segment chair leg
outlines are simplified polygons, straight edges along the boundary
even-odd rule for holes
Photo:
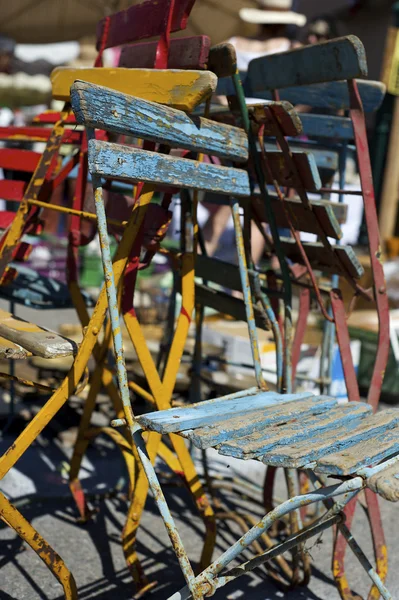
[[[0,491],[0,516],[9,527],[15,530],[18,535],[30,546],[49,569],[62,586],[64,591],[64,596],[66,600],[77,600],[78,597],[76,585],[73,575],[68,569],[62,559],[46,541],[9,501]]]

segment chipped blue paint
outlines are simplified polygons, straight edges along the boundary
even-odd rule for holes
[[[158,185],[218,192],[222,194],[238,196],[250,196],[250,190],[248,174],[245,170],[197,162],[193,160],[178,158],[121,145],[95,140],[89,140],[89,167],[91,172],[106,178],[113,178],[130,181],[140,181]]]
[[[300,117],[303,127],[303,134],[310,136],[316,136],[322,138],[327,138],[339,140],[353,140],[354,136],[353,127],[351,119],[347,117],[340,117],[327,115],[307,114],[301,114]]]
[[[360,40],[354,36],[347,36],[323,43],[303,47],[287,52],[263,56],[251,61],[248,68],[248,78],[251,83],[252,96],[260,90],[282,89],[287,87],[311,85],[318,83],[367,77],[367,62],[364,47]]]
[[[351,403],[344,406],[338,406],[318,415],[302,416],[299,428],[297,421],[290,421],[286,424],[261,430],[244,439],[237,436],[232,437],[228,442],[221,445],[218,449],[220,454],[246,459],[260,457],[266,452],[271,452],[278,447],[287,445],[294,446],[300,441],[313,440],[313,436],[340,427],[345,426],[352,422],[366,417],[373,413],[370,406],[358,403]]]
[[[138,420],[143,427],[162,433],[176,432],[206,426],[221,420],[226,420],[231,416],[244,415],[248,412],[273,406],[279,404],[300,401],[313,395],[309,393],[289,394],[280,394],[273,392],[263,392],[254,387],[236,394],[230,395],[180,408],[175,408],[139,416]]]
[[[262,460],[267,465],[291,467],[297,468],[308,464],[313,461],[317,461],[328,454],[330,454],[348,449],[358,442],[371,440],[381,433],[388,433],[390,429],[395,428],[399,420],[399,415],[397,411],[384,411],[366,418],[362,418],[356,419],[342,426],[336,428],[333,432],[329,431],[314,434],[311,440],[300,441],[291,447],[280,446],[265,455]]]
[[[224,419],[220,422],[200,428],[189,430],[184,432],[185,436],[191,440],[196,447],[203,449],[216,446],[234,438],[248,436],[248,440],[256,432],[261,430],[265,432],[268,426],[275,425],[295,419],[302,419],[309,415],[322,414],[338,404],[334,398],[328,398],[324,396],[315,396],[306,400],[298,400],[293,403],[286,404],[283,402],[272,407],[267,407],[266,409],[249,412],[245,415]]]
[[[324,456],[318,460],[316,469],[318,472],[341,475],[347,475],[355,473],[363,476],[363,470],[365,466],[377,463],[399,452],[399,428],[394,428],[393,430],[377,434],[373,438],[366,441],[362,440],[350,448]],[[372,477],[369,473],[367,476]]]
[[[203,152],[240,162],[248,160],[248,141],[245,132],[239,128],[198,117],[189,116],[182,111],[174,109],[127,95],[104,87],[78,81],[73,84],[71,91],[71,101],[78,123],[85,123],[91,127],[101,129],[120,134],[136,136],[140,138],[198,152]]]

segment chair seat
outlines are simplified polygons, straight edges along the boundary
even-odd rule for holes
[[[189,439],[200,449],[215,448],[222,454],[243,459],[257,459],[268,465],[296,468],[307,467],[326,474],[343,476],[354,474],[363,467],[373,465],[399,452],[399,413],[395,410],[385,410],[373,415],[370,405],[359,402],[340,404],[335,399],[324,396],[313,396],[307,393],[282,395],[274,392],[264,392],[254,389],[185,407],[141,415],[138,419],[141,427],[163,433],[178,433]]]

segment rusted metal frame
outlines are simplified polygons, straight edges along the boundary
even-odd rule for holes
[[[161,35],[157,45],[154,69],[166,69],[168,66],[168,58],[170,42],[170,34],[172,27],[172,21],[175,4],[175,0],[170,0],[168,12],[166,16],[166,25]]]
[[[97,219],[95,213],[92,213],[58,205],[49,205],[45,202],[37,200],[29,200],[28,204],[42,208],[46,208],[69,215],[77,216],[83,219],[94,221]],[[120,221],[113,219],[107,218],[107,224],[122,228],[126,227],[127,221]]]
[[[251,351],[254,364],[255,374],[257,382],[259,388],[265,390],[269,389],[263,377],[260,359],[260,355],[258,337],[256,328],[251,288],[249,278],[245,253],[245,248],[243,234],[240,221],[239,203],[237,199],[231,198],[230,202],[232,210],[239,267],[242,288],[247,320],[248,329],[251,345]]]
[[[107,228],[107,224],[100,176],[92,174],[93,185],[100,240],[101,251],[108,303],[116,361],[118,382],[127,426],[137,450],[148,480],[149,485],[164,522],[184,576],[195,598],[196,595],[191,585],[194,579],[194,574],[177,529],[167,504],[150,458],[147,451],[140,426],[136,423],[130,399],[127,374],[124,358],[121,328],[118,306],[116,285],[113,270]],[[94,131],[88,130],[89,139],[94,138]]]
[[[376,570],[383,583],[386,581],[388,569],[388,556],[387,549],[380,511],[379,504],[379,498],[371,489],[367,488],[365,490],[365,494],[367,506],[367,515],[371,530],[374,554],[376,563]],[[379,598],[380,591],[377,586],[374,585],[370,591],[368,596],[368,600],[378,600]]]
[[[264,516],[262,520],[253,527],[220,556],[206,569],[195,578],[193,585],[196,589],[202,593],[202,597],[214,593],[217,588],[218,575],[250,545],[256,540],[265,532],[270,529],[273,524],[292,511],[308,505],[324,501],[339,496],[343,495],[344,499],[339,503],[339,510],[343,510],[341,509],[352,495],[356,494],[364,488],[364,483],[362,478],[358,477],[341,483],[327,487],[315,490],[305,495],[296,496],[284,502],[269,513]],[[190,598],[188,588],[184,588],[179,592],[170,597],[169,600],[184,600]]]
[[[350,348],[350,341],[343,302],[341,291],[336,289],[331,291],[331,303],[336,329],[337,340],[340,350],[344,375],[349,401],[360,401],[360,396],[357,379]]]
[[[60,556],[53,549],[48,543],[33,527],[11,503],[0,491],[0,518],[22,538],[45,564],[54,576],[62,586],[64,591],[64,596],[66,600],[77,600],[78,596],[76,584],[73,575],[68,569]]]
[[[381,245],[378,227],[378,219],[376,209],[373,183],[366,128],[363,107],[356,81],[350,79],[348,86],[350,101],[350,116],[352,120],[358,159],[359,170],[364,202],[364,209],[368,235],[371,265],[374,283],[374,294],[377,307],[379,325],[378,330],[378,343],[376,357],[368,395],[368,402],[375,412],[377,409],[389,353],[390,342],[389,333],[389,307],[383,268],[381,262]]]
[[[0,375],[0,379],[7,379],[12,381],[17,382],[30,387],[34,387],[39,390],[48,392],[52,393],[56,390],[48,386],[29,380],[13,375],[9,373],[5,373],[1,372]]]

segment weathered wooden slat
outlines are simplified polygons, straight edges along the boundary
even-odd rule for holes
[[[273,392],[263,392],[255,387],[245,391],[215,399],[197,403],[181,408],[175,408],[142,415],[137,419],[141,426],[160,433],[171,433],[209,425],[223,418],[227,419],[231,416],[245,415],[251,411],[263,409],[284,403],[296,402],[311,397],[310,393],[288,394],[280,394]]]
[[[218,448],[220,454],[246,459],[262,456],[267,452],[272,452],[275,447],[283,445],[295,446],[299,441],[312,440],[314,435],[333,430],[338,427],[345,426],[354,421],[372,414],[371,408],[365,404],[357,403],[349,403],[345,405],[336,407],[317,415],[301,416],[300,424],[296,421],[257,431],[246,438],[235,437],[223,444]]]
[[[140,138],[198,152],[204,152],[237,161],[246,161],[248,157],[248,143],[246,133],[241,129],[199,117],[191,117],[181,111],[137,98],[100,86],[95,86],[79,81],[72,86],[71,99],[77,122],[93,128],[98,128],[121,134],[136,136]]]
[[[108,22],[105,18],[100,21],[97,26],[97,49],[99,49],[101,44],[104,27],[107,27],[108,32],[105,38],[105,48],[124,45],[142,39],[154,37],[162,35],[166,31],[167,25],[167,21],[171,0],[148,0],[139,4],[134,5],[124,10],[112,14]],[[172,18],[170,32],[185,30],[188,18],[195,1],[196,0],[184,0],[175,3]]]
[[[16,360],[21,359],[25,359],[32,354],[17,344],[15,344],[4,338],[0,336],[0,359],[11,359]]]
[[[53,98],[69,102],[71,85],[77,80],[82,80],[89,83],[103,86],[147,100],[171,106],[189,112],[211,95],[215,89],[217,80],[215,75],[208,71],[194,71],[190,70],[182,71],[146,69],[100,68],[82,68],[58,67],[52,71],[51,76]]]
[[[27,187],[28,183],[23,181],[9,180],[4,179],[0,181],[0,198],[4,200],[14,201],[22,201],[25,191]],[[15,212],[14,215],[15,218]]]
[[[397,464],[391,466],[368,479],[367,482],[368,487],[388,501],[395,502],[399,501],[399,466]],[[399,452],[399,440],[397,440],[398,450],[395,451]]]
[[[237,65],[236,51],[233,45],[225,42],[214,46],[210,49],[208,63],[208,68],[217,75],[218,78],[224,78],[231,77],[236,73]]]
[[[313,269],[322,271],[327,273],[344,275],[345,271],[344,264],[351,277],[358,279],[363,275],[364,271],[353,250],[350,246],[332,246],[332,251],[324,247],[322,243],[316,242],[303,242],[303,247],[310,262]],[[287,257],[294,262],[303,264],[302,256],[296,243],[293,239],[282,237],[281,242],[284,251]],[[334,262],[334,252],[341,262],[341,263]]]
[[[293,160],[298,171],[304,188],[309,191],[318,191],[322,187],[322,183],[320,177],[314,156],[312,152],[298,152],[292,154]],[[271,171],[274,177],[280,186],[295,188],[296,180],[282,152],[267,152],[267,156]],[[268,184],[272,184],[273,180],[266,173],[266,180]]]
[[[168,69],[206,69],[208,61],[210,46],[210,37],[203,35],[199,36],[172,39],[170,43],[168,57]],[[138,44],[123,46],[119,61],[119,67],[126,68],[153,68],[155,64],[158,42],[148,42]]]
[[[315,396],[308,399],[299,401],[293,403],[278,405],[261,410],[252,412],[244,416],[232,417],[227,420],[223,417],[221,421],[215,423],[211,426],[185,431],[185,437],[189,438],[197,448],[203,449],[214,447],[237,437],[250,436],[261,430],[264,432],[266,427],[295,419],[301,419],[309,415],[323,414],[338,404],[335,399],[322,396]]]
[[[306,152],[311,152],[315,160],[316,165],[318,169],[325,169],[333,171],[337,171],[339,166],[339,154],[337,150],[332,150],[325,148],[321,148],[314,144],[297,141],[290,141],[290,149],[294,154],[305,151]],[[276,151],[276,146],[271,143],[266,143],[266,147],[267,151]]]
[[[215,310],[222,314],[226,314],[235,319],[241,321],[246,322],[247,320],[244,302],[238,298],[236,298],[224,292],[210,288],[201,284],[196,284],[195,289],[195,293],[196,301],[201,305],[206,306]],[[255,324],[259,328],[266,331],[270,329],[270,325],[261,311],[254,305]]]
[[[16,317],[6,311],[0,310],[0,335],[10,341],[23,347],[34,355],[46,358],[53,358],[59,356],[69,356],[75,354],[77,350],[76,343],[63,337],[56,333],[38,326]]]
[[[93,140],[89,141],[89,166],[91,173],[96,173],[106,178],[112,178],[131,181],[140,181],[155,184],[169,185],[173,187],[213,191],[228,195],[243,196],[248,196],[250,192],[248,174],[244,170],[197,162],[193,160],[177,158],[126,146]]]
[[[316,470],[320,472],[339,475],[347,475],[355,473],[361,468],[376,464],[399,451],[399,429],[396,427],[390,431],[382,433],[366,441],[361,440],[356,444],[342,451],[335,452],[322,457],[317,462]],[[399,470],[397,464],[395,469]]]
[[[357,36],[350,35],[322,43],[298,48],[287,52],[268,55],[257,58],[251,61],[248,68],[248,76],[251,81],[251,87],[255,94],[258,90],[273,89],[281,89],[293,86],[311,85],[316,83],[349,79],[362,78],[367,76],[367,61],[364,46]]]
[[[353,139],[354,137],[353,127],[351,119],[347,117],[343,117],[301,113],[301,120],[303,128],[303,133],[310,136],[348,141]]]
[[[384,432],[388,433],[392,429],[397,426],[399,419],[399,411],[387,410],[365,418],[360,418],[330,431],[314,434],[311,440],[300,441],[291,446],[280,446],[265,454],[262,460],[265,464],[296,468],[302,467],[331,453],[348,449],[358,442],[372,440],[378,435]]]
[[[315,108],[338,110],[344,110],[349,108],[350,104],[348,88],[346,81],[337,81],[317,84],[310,86],[302,86],[286,88],[280,91],[280,99],[290,102],[294,105],[301,104]],[[383,83],[376,81],[366,81],[358,80],[357,83],[365,112],[367,113],[375,112],[380,107],[385,96],[386,89]],[[270,91],[264,88],[254,92],[250,89],[250,80],[248,79],[246,83],[246,95],[249,97],[261,98],[267,100],[272,100],[272,95]],[[234,94],[234,90],[230,90],[230,94]],[[221,80],[220,86],[226,80]]]
[[[26,172],[34,172],[41,157],[40,153],[28,150],[13,148],[0,148],[0,168]]]
[[[270,195],[274,215],[278,226],[284,228],[289,228],[286,210],[287,211],[294,227],[299,231],[316,234],[319,234],[318,222],[322,223],[324,231],[328,237],[336,239],[341,239],[342,233],[339,223],[343,223],[346,221],[347,209],[347,205],[323,200],[317,201],[311,201],[312,211],[309,211],[299,199],[287,199],[284,204],[274,195]],[[253,209],[256,215],[261,218],[262,222],[268,222],[263,198],[259,195],[253,195],[251,199]]]

